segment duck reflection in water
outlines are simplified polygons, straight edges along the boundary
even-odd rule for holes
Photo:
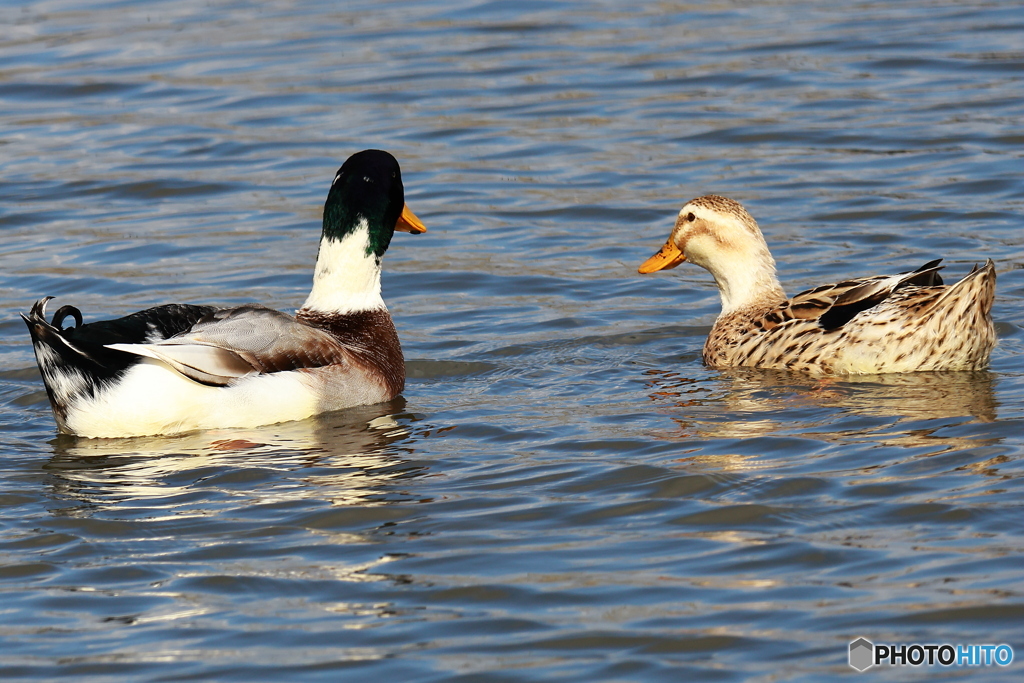
[[[216,488],[209,480],[222,477],[224,489],[232,494],[257,496],[262,504],[314,497],[339,505],[397,502],[410,497],[395,486],[426,474],[425,465],[411,461],[412,418],[401,414],[406,402],[400,397],[388,403],[350,409],[316,418],[248,429],[210,430],[175,436],[104,440],[61,435],[53,441],[55,453],[45,467],[56,494],[76,500],[79,505],[61,512],[70,515],[121,505],[124,501],[174,497],[201,483]],[[264,483],[254,488],[252,478],[260,475],[272,478],[281,471],[280,486]]]
[[[814,438],[829,441],[846,441],[885,429],[904,423],[915,423],[912,429],[893,431],[884,443],[905,446],[980,446],[979,439],[938,436],[933,433],[946,423],[929,427],[918,424],[922,420],[965,418],[972,422],[996,421],[998,404],[994,395],[995,376],[988,371],[903,373],[823,379],[782,371],[736,368],[718,371],[718,381],[687,377],[677,372],[653,369],[644,373],[650,399],[672,417],[680,430],[668,437],[674,439],[705,438],[749,438],[788,434],[793,425],[785,413],[800,410],[801,435],[812,434]],[[831,430],[838,417],[849,414],[890,419],[881,424],[873,420],[852,433],[848,426]],[[824,409],[818,417],[806,411]]]

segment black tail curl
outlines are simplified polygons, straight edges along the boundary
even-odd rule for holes
[[[59,330],[63,331],[68,328],[63,328],[62,323],[69,315],[73,317],[75,321],[75,329],[80,328],[83,324],[83,317],[81,312],[77,307],[70,305],[63,305],[55,312],[51,321],[51,325]]]

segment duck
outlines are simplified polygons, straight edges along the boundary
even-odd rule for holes
[[[204,429],[245,428],[302,419],[325,412],[389,401],[403,393],[405,381],[404,358],[395,326],[381,295],[381,261],[396,231],[421,235],[427,228],[405,203],[400,166],[394,156],[384,150],[364,150],[349,157],[335,174],[324,205],[321,235],[310,294],[294,315],[254,303],[230,307],[169,303],[114,319],[84,323],[82,311],[73,305],[60,306],[47,322],[49,295],[35,302],[27,314],[21,314],[28,327],[36,359],[59,432],[83,437],[110,438],[172,434]]]
[[[747,367],[795,371],[820,375],[861,375],[927,371],[968,371],[986,368],[997,339],[991,313],[995,292],[996,270],[991,258],[953,285],[944,284],[939,274],[941,258],[907,272],[850,279],[818,286],[788,298],[777,278],[775,262],[757,222],[739,202],[713,194],[691,199],[681,208],[669,237],[660,250],[641,264],[638,273],[645,274],[671,269],[686,261],[708,270],[718,286],[722,308],[703,346],[703,362],[713,368]]]

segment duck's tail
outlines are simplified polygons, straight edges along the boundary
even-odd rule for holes
[[[985,265],[980,268],[975,264],[970,273],[958,282],[948,287],[945,292],[928,307],[929,312],[938,312],[945,309],[950,312],[961,309],[977,311],[977,314],[986,318],[990,315],[995,296],[996,272],[994,262],[989,258]]]
[[[76,307],[66,305],[57,310],[50,321],[46,321],[46,305],[53,297],[47,296],[35,302],[28,314],[20,314],[29,330],[32,339],[34,352],[58,426],[63,432],[68,407],[77,397],[95,391],[95,384],[89,378],[94,374],[88,370],[100,364],[89,353],[72,343],[64,334],[63,321],[69,316],[75,319],[76,329],[82,325],[82,314]]]
[[[975,265],[971,272],[958,282],[946,288],[920,315],[930,318],[932,330],[941,330],[940,334],[948,340],[944,353],[947,357],[946,369],[973,370],[986,368],[990,354],[996,343],[996,335],[991,313],[995,294],[996,274],[994,262],[989,258],[985,265],[979,268]]]

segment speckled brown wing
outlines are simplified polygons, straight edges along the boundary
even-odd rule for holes
[[[785,301],[756,320],[754,326],[763,331],[768,331],[790,320],[816,320],[823,330],[836,329],[847,323],[860,312],[876,306],[898,290],[906,286],[931,287],[943,285],[938,272],[941,268],[939,259],[925,264],[916,270],[892,276],[876,276],[820,286],[800,293]]]

